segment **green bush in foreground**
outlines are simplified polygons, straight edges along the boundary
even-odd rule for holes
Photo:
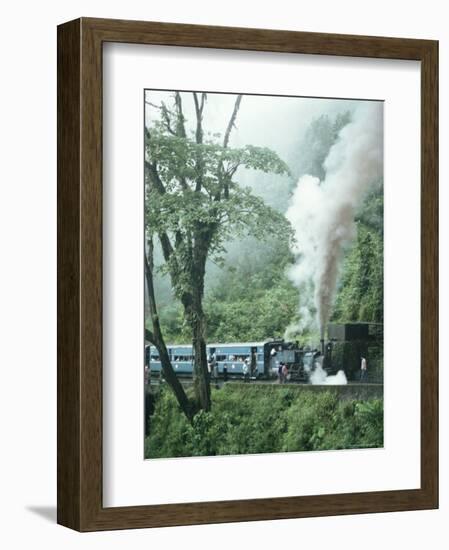
[[[168,389],[162,388],[157,398],[154,414],[150,418],[150,434],[145,440],[145,458],[152,458],[266,453],[275,452],[379,447],[383,447],[383,402],[380,398],[365,401],[351,400],[341,400],[331,391],[299,391],[286,387],[229,384],[218,390],[213,388],[212,397],[213,407],[211,412],[199,412],[191,425],[180,411],[175,399]]]

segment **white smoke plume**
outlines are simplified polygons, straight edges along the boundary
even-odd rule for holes
[[[297,261],[289,273],[290,278],[298,288],[302,289],[312,281],[314,289],[314,304],[317,314],[317,321],[322,338],[331,314],[337,285],[340,264],[345,248],[352,240],[356,234],[355,213],[369,190],[381,180],[383,169],[383,107],[381,102],[367,102],[361,104],[353,113],[351,122],[341,130],[324,163],[325,178],[322,182],[316,177],[305,175],[299,179],[286,214],[294,229],[296,238],[294,249]],[[304,307],[304,296],[301,303]]]
[[[306,305],[300,305],[299,310],[299,321],[295,323],[291,323],[286,329],[284,333],[284,339],[288,341],[294,339],[297,334],[301,334],[308,328],[313,324],[313,318],[310,307]]]
[[[328,375],[322,366],[321,363],[317,362],[314,369],[310,375],[309,378],[310,383],[314,385],[347,385],[347,379],[345,374],[343,370],[339,370],[335,375]]]

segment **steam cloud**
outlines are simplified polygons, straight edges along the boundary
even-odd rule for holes
[[[380,181],[383,169],[382,102],[368,102],[362,104],[354,111],[351,122],[342,129],[336,142],[332,147],[324,163],[325,177],[323,181],[310,175],[306,175],[300,178],[294,191],[286,215],[295,230],[296,240],[293,250],[297,258],[297,262],[289,272],[289,276],[295,285],[307,295],[312,281],[314,302],[321,337],[324,337],[324,331],[331,314],[335,295],[340,265],[345,247],[352,241],[356,233],[354,217],[357,209],[370,189]],[[304,298],[302,297],[302,308],[304,308]]]
[[[326,371],[322,366],[321,363],[317,362],[313,371],[310,373],[309,378],[310,383],[314,385],[347,385],[347,379],[345,374],[343,370],[339,370],[335,375],[328,375]]]

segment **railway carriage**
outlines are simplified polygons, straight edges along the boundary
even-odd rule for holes
[[[221,377],[225,373],[232,377],[233,376],[243,377],[246,364],[248,375],[252,378],[257,378],[265,375],[265,366],[264,356],[266,343],[262,342],[252,342],[248,343],[211,344],[207,346],[207,350],[208,356],[212,365],[216,365],[217,372]]]
[[[193,371],[193,355],[192,346],[184,345],[169,345],[167,348],[171,363],[175,371],[179,375],[192,375]],[[162,367],[158,351],[155,346],[146,346],[146,355],[145,362],[150,368],[151,375],[160,375]]]

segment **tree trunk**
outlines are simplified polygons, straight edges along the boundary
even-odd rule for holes
[[[145,252],[145,271],[148,293],[148,299],[150,314],[152,320],[153,332],[146,331],[147,336],[158,350],[162,368],[162,373],[166,381],[173,391],[181,409],[191,423],[195,413],[197,412],[195,407],[189,400],[171,364],[170,358],[163,338],[158,316],[155,298],[153,281],[152,266],[152,243],[149,243],[150,249],[148,258]]]
[[[195,282],[192,289],[192,299],[188,313],[188,315],[192,329],[192,342],[194,353],[194,386],[195,396],[198,406],[208,412],[211,408],[210,375],[208,370],[208,366],[206,350],[205,333],[206,323],[202,304],[204,289],[205,268],[208,250],[209,242],[205,234],[204,227],[200,227],[195,236],[193,250],[193,258],[191,276],[191,280]]]
[[[194,389],[197,402],[201,409],[209,412],[211,408],[210,375],[208,368],[208,364],[206,350],[206,344],[204,335],[205,331],[205,319],[201,301],[194,300],[195,304],[194,307],[192,323],[194,358]]]
[[[155,345],[158,350],[162,368],[162,373],[166,381],[173,391],[181,409],[190,422],[191,422],[196,411],[196,409],[189,400],[172,366],[167,349],[164,342],[155,340]]]

